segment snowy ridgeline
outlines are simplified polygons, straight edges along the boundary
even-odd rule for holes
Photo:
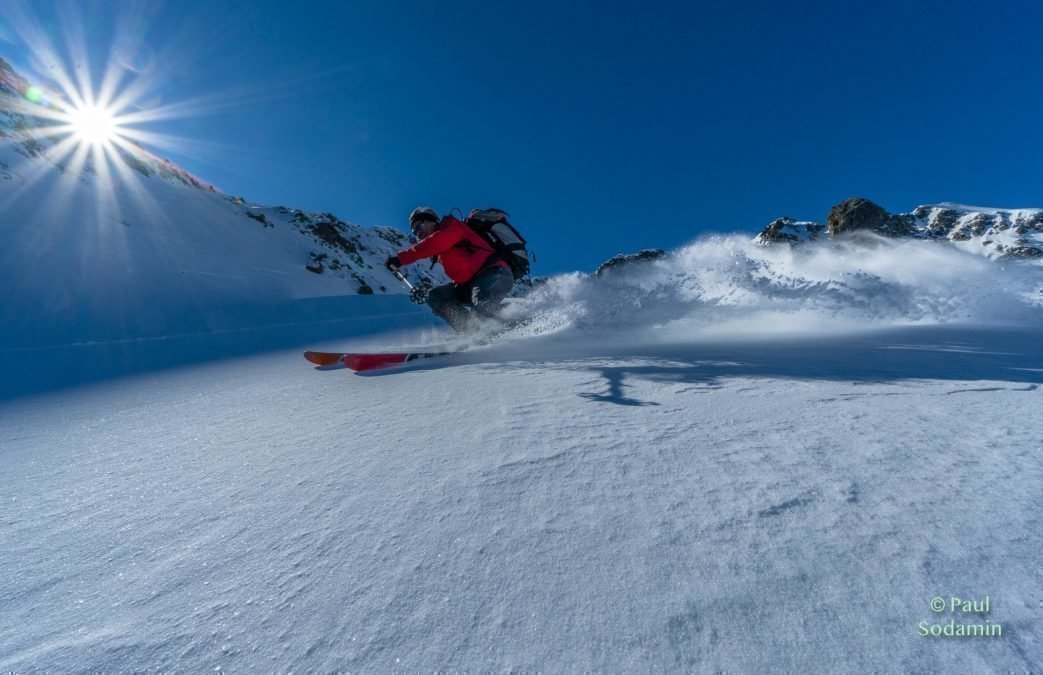
[[[1036,260],[1043,258],[1043,209],[1003,209],[967,206],[953,203],[919,206],[912,213],[894,215],[865,199],[851,198],[835,206],[828,215],[825,224],[781,218],[771,223],[756,238],[757,243],[768,244],[788,243],[792,245],[834,237],[842,237],[860,234],[876,235],[888,238],[900,238],[946,242],[968,252],[992,258]]]

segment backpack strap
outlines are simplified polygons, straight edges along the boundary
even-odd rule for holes
[[[482,236],[478,235],[487,246],[488,247],[479,247],[474,242],[467,238],[463,238],[452,247],[455,248],[461,248],[465,250],[469,253],[473,253],[479,250],[487,250],[496,255],[495,247]],[[472,233],[479,234],[471,228],[469,228]]]
[[[489,254],[483,262],[475,276],[483,272],[493,265],[497,262],[503,260],[502,256],[495,250],[490,250]],[[463,248],[469,253],[473,253],[480,250],[489,250],[477,247],[474,243],[467,240],[463,240],[454,247]]]

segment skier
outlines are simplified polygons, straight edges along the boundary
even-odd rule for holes
[[[450,215],[441,218],[433,208],[422,206],[413,210],[409,218],[410,228],[419,240],[415,245],[387,258],[385,265],[391,272],[425,258],[432,258],[440,263],[452,283],[433,288],[424,285],[414,288],[410,295],[414,302],[430,306],[433,312],[458,332],[474,327],[477,317],[495,318],[500,308],[500,303],[514,286],[514,277],[510,267],[483,238],[464,222]]]

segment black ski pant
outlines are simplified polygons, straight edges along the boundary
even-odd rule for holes
[[[501,302],[511,290],[514,284],[514,278],[510,269],[502,265],[494,265],[478,274],[465,284],[452,283],[434,288],[430,291],[427,301],[433,312],[448,323],[457,332],[468,330],[476,316],[494,318],[499,311]]]

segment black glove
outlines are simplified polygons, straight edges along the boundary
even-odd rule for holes
[[[431,289],[431,285],[425,282],[412,288],[410,292],[410,300],[415,304],[421,305],[426,303]]]
[[[402,266],[399,259],[396,255],[392,255],[386,259],[385,263],[385,267],[390,271],[394,272]]]

